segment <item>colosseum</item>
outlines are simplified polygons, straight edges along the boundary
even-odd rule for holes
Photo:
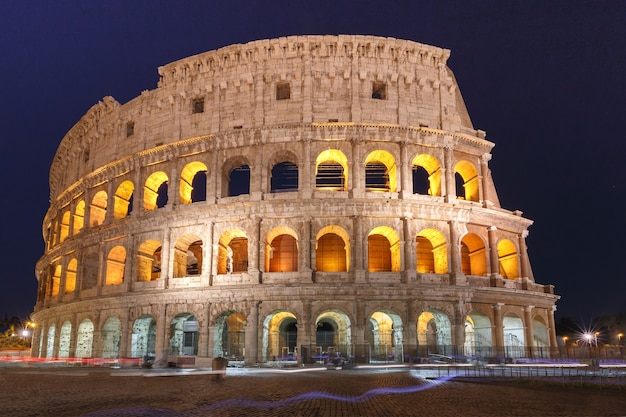
[[[160,366],[210,364],[213,358],[226,357],[234,364],[315,364],[339,354],[357,363],[412,363],[435,358],[463,360],[547,357],[556,345],[554,314],[557,297],[552,286],[535,283],[525,244],[532,221],[500,206],[489,165],[494,144],[472,125],[454,74],[446,64],[451,51],[410,41],[383,37],[342,35],[338,36],[294,36],[233,45],[160,66],[158,86],[123,104],[108,96],[88,110],[62,139],[50,168],[50,205],[43,222],[45,253],[37,263],[38,295],[33,317],[39,328],[33,339],[33,356],[44,358],[142,358]]]

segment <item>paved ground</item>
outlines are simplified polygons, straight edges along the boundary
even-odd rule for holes
[[[161,417],[188,416],[455,416],[626,416],[626,386],[607,388],[583,388],[578,385],[542,384],[514,380],[509,382],[489,382],[485,380],[443,380],[419,378],[411,369],[372,369],[285,371],[231,370],[222,382],[215,381],[215,376],[198,371],[105,369],[101,368],[59,368],[55,369],[4,367],[0,369],[0,416],[87,416],[98,417],[121,416],[157,416]]]

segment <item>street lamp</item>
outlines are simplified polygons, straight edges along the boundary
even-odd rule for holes
[[[622,333],[620,333],[617,335],[618,339],[618,344],[620,344],[621,346],[622,337],[625,335]]]

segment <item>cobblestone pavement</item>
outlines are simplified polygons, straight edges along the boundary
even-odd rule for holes
[[[96,417],[129,416],[189,417],[194,416],[501,416],[626,416],[626,386],[606,388],[584,388],[577,385],[543,384],[526,381],[490,382],[484,379],[421,379],[414,370],[385,368],[374,369],[274,371],[248,370],[229,370],[225,380],[216,381],[216,375],[200,371],[79,368],[38,369],[26,368],[0,368],[0,416],[87,416]]]

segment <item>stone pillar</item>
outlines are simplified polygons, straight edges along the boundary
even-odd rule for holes
[[[364,240],[363,232],[362,217],[358,215],[353,217],[353,228],[355,233],[354,252],[352,257],[353,261],[355,282],[365,282],[365,266],[367,261],[367,257],[366,253],[367,249],[367,244]]]
[[[556,336],[556,329],[555,325],[554,314],[556,310],[556,306],[552,306],[551,310],[547,310],[548,322],[548,327],[549,339],[550,347],[551,351],[557,351],[558,347]]]
[[[532,311],[534,307],[530,305],[528,306],[524,306],[524,332],[526,352],[529,358],[534,358],[534,335],[532,317]]]
[[[217,180],[221,177],[221,173],[222,165],[218,161],[218,152],[213,151],[211,155],[212,166],[209,169],[206,176],[206,204],[215,204],[218,198],[222,196],[221,191],[218,187],[222,182]]]
[[[311,161],[311,138],[308,137],[303,139],[302,143],[304,159],[301,166],[302,170],[301,175],[299,175],[299,182],[300,198],[305,199],[310,199],[315,188],[314,162]]]
[[[359,139],[355,137],[351,138],[352,150],[352,158],[349,158],[349,163],[351,167],[351,172],[349,176],[352,182],[351,193],[350,193],[352,198],[358,198],[362,197],[365,191],[365,185],[363,175],[364,166],[361,159]]]
[[[498,229],[494,226],[490,226],[488,229],[489,257],[489,261],[490,271],[488,271],[491,277],[497,277],[499,274],[499,263],[497,247],[497,238],[496,234]]]
[[[442,174],[444,179],[443,185],[445,185],[445,189],[442,190],[442,195],[445,195],[445,202],[451,202],[456,200],[456,194],[455,175],[453,163],[453,153],[452,138],[445,135],[444,140],[444,166]]]
[[[179,170],[174,163],[171,168],[169,181],[168,184],[168,201],[165,207],[169,207],[171,209],[176,209],[179,204],[180,206],[180,181]]]
[[[105,217],[102,224],[107,224],[111,223],[114,219],[115,205],[115,191],[113,182],[109,181],[107,184],[107,204],[105,213]]]
[[[259,346],[260,346],[259,342],[262,338],[262,327],[261,316],[260,314],[262,301],[257,301],[251,308],[249,314],[246,319],[245,336],[245,365],[252,365],[259,362],[259,358],[261,357]]]
[[[167,305],[168,304],[157,306],[158,313],[155,318],[156,324],[155,347],[155,363],[158,363],[164,366],[167,364],[168,354],[168,335],[167,314],[168,310]]]
[[[134,174],[134,183],[135,187],[133,193],[133,215],[138,217],[142,215],[145,211],[144,206],[144,198],[145,188],[142,179],[141,170],[137,168]],[[136,165],[139,166],[139,164]]]
[[[206,237],[206,240],[203,240],[202,249],[202,270],[200,271],[201,275],[201,284],[205,286],[212,285],[213,265],[217,265],[217,251],[214,251],[214,247],[213,243],[216,238],[214,235],[214,223],[212,221],[202,227],[204,233],[201,235]]]
[[[171,244],[171,230],[167,228],[163,230],[163,239],[161,255],[161,270],[160,279],[164,280],[164,287],[165,289],[169,288],[170,284],[170,280],[173,275],[173,267],[174,269],[173,260],[175,259],[173,255],[175,250],[174,245]]]
[[[489,181],[488,183],[489,174],[488,161],[492,160],[491,159],[492,155],[488,153],[484,153],[480,158],[480,168],[481,184],[480,182],[482,193],[482,200],[485,206],[492,203],[491,200],[491,195],[489,189]]]
[[[208,357],[212,356],[212,352],[209,348],[212,344],[209,337],[215,333],[209,332],[210,314],[210,302],[205,302],[207,303],[202,305],[202,316],[197,318],[199,322],[198,357]]]
[[[300,265],[299,270],[302,274],[302,276],[306,278],[308,282],[311,282],[312,273],[311,273],[314,268],[311,259],[314,255],[315,248],[314,243],[314,237],[311,236],[311,218],[307,216],[303,220],[303,233],[301,245],[298,256]]]
[[[503,321],[501,309],[504,303],[497,303],[492,305],[494,317],[494,335],[495,337],[491,340],[495,340],[495,346],[493,346],[493,356],[500,357],[504,357],[504,344]]]
[[[454,322],[453,337],[454,335],[453,343],[455,347],[456,352],[454,353],[457,355],[464,355],[465,337],[465,322],[467,311],[465,300],[459,299],[458,303],[455,304],[455,317],[453,318]]]
[[[460,261],[461,257],[459,237],[458,228],[458,222],[453,220],[448,222],[449,227],[450,239],[449,245],[450,249],[449,257],[450,263],[449,262],[450,284],[455,285],[459,283],[459,281],[464,281],[463,276],[461,269],[461,263]]]
[[[520,255],[519,257],[520,267],[520,277],[528,278],[532,281],[534,281],[534,277],[532,277],[526,244],[526,238],[528,235],[528,231],[524,230],[521,234],[518,235],[518,239]]]
[[[409,160],[407,146],[407,141],[405,140],[400,143],[401,149],[401,154],[400,152],[401,159],[400,164],[401,162],[401,190],[400,195],[402,199],[407,198],[413,194],[413,190],[411,182],[412,176],[412,167]]]
[[[404,257],[403,282],[405,283],[413,281],[416,276],[416,270],[415,247],[410,224],[412,219],[410,215],[402,217],[403,226],[404,252]]]
[[[119,353],[119,358],[127,358],[131,356],[131,351],[133,323],[132,323],[130,315],[130,309],[126,308],[119,318],[120,320],[121,330],[119,346],[120,346]]]

